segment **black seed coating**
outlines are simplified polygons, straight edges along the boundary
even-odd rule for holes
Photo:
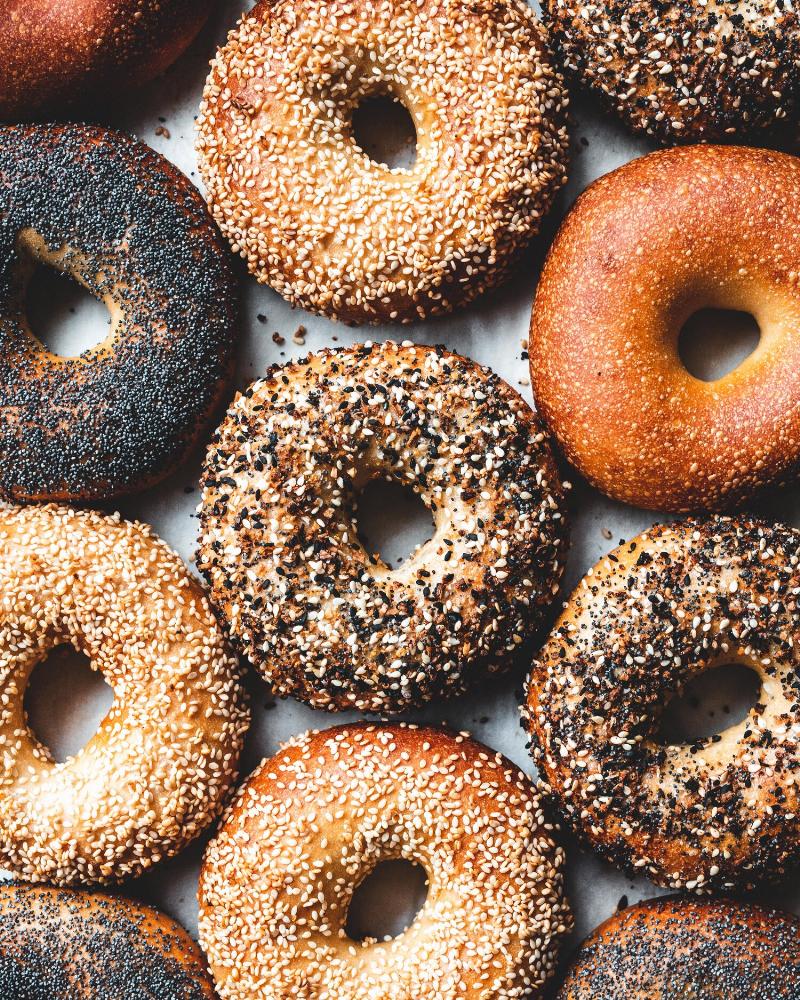
[[[69,125],[0,128],[0,494],[13,499],[93,499],[131,492],[166,475],[200,434],[222,394],[232,368],[237,293],[226,250],[198,192],[180,172],[146,146],[122,134],[92,127]],[[54,357],[30,334],[24,315],[25,283],[42,256],[110,305],[120,316],[112,337],[75,358]]]
[[[556,1000],[800,1000],[800,919],[787,913],[723,900],[706,902],[668,897],[631,907],[603,924],[582,945]]]
[[[0,996],[5,1000],[213,1000],[213,989],[200,952],[183,930],[168,918],[125,898],[66,890],[13,885],[0,886]]]

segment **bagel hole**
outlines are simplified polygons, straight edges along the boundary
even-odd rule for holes
[[[409,928],[424,905],[427,897],[428,885],[427,874],[422,866],[404,859],[380,862],[356,888],[349,906],[345,928],[347,934],[352,940],[362,941],[366,939],[389,940],[399,936]]]
[[[720,379],[740,366],[757,349],[760,339],[760,329],[753,315],[742,311],[709,308],[699,310],[692,314],[681,329],[678,342],[678,352],[682,363],[689,373],[699,380],[710,382]]]
[[[351,126],[353,139],[360,149],[374,161],[393,169],[411,169],[415,165],[417,134],[412,117],[403,103],[391,95],[379,94],[364,98],[353,112]]]
[[[27,286],[25,307],[30,330],[43,346],[52,353],[65,357],[76,357],[105,340],[109,335],[111,316],[104,303],[94,298],[88,290],[65,273],[44,265],[38,265]]]
[[[660,732],[661,743],[671,745],[687,744],[719,734],[743,721],[757,702],[761,692],[761,682],[757,672],[747,665],[736,663],[712,667],[687,682],[682,691],[669,700],[661,717]]]
[[[113,690],[105,681],[101,672],[92,669],[88,658],[68,644],[54,648],[45,659],[33,668],[25,694],[23,705],[29,726],[37,738],[51,753],[55,761],[61,763],[80,752],[93,737],[113,702]]]
[[[432,513],[417,494],[410,488],[398,482],[376,479],[368,483],[357,498],[355,508],[359,537],[365,549],[377,561],[383,561],[390,569],[398,566],[418,548],[431,538],[435,529]]]

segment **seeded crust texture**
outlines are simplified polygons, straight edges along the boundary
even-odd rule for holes
[[[27,0],[4,0],[0,8],[0,121],[19,121],[94,105],[131,92],[166,69],[189,45],[209,15],[215,0]]]
[[[0,995],[7,1000],[214,1000],[215,992],[200,949],[180,926],[164,914],[123,897],[38,886],[0,885]]]
[[[209,448],[203,476],[197,565],[208,581],[211,599],[237,645],[281,696],[292,695],[318,708],[399,711],[464,689],[470,682],[503,667],[522,642],[531,635],[557,592],[565,555],[564,497],[549,446],[533,411],[507,384],[487,369],[443,349],[388,343],[322,351],[270,371],[236,398]],[[354,505],[365,483],[381,476],[410,486],[431,510],[435,523],[434,536],[395,570],[366,552],[358,534]]]
[[[564,853],[555,843],[538,794],[527,777],[502,756],[467,737],[432,728],[361,724],[298,736],[271,759],[266,759],[241,789],[204,858],[199,891],[201,940],[222,1000],[420,1000],[509,1000],[522,997],[537,1000],[554,969],[558,942],[572,924],[563,893]],[[385,941],[350,939],[343,928],[354,889],[380,861],[404,858],[424,866],[429,880],[428,898],[413,924],[399,937]]]
[[[650,901],[627,908],[606,921],[583,943],[556,1000],[746,1000],[800,1000],[800,919],[786,912],[724,900],[696,900],[675,897]]]
[[[277,0],[264,0],[243,18],[213,62],[198,122],[200,166],[214,216],[253,274],[296,305],[351,323],[413,321],[461,306],[498,282],[535,231],[566,176],[565,92],[532,10],[521,0]],[[401,101],[412,115],[417,133],[417,158],[413,169],[391,169],[370,159],[353,139],[351,115],[363,98],[389,93]]]
[[[530,342],[531,378],[537,407],[570,460],[603,493],[638,506],[670,511],[723,510],[744,502],[763,486],[795,480],[800,459],[800,190],[800,159],[778,153],[741,147],[697,146],[657,152],[629,163],[596,181],[579,199],[563,223],[546,260],[533,307]],[[699,380],[686,371],[677,351],[682,324],[696,311],[706,307],[749,311],[758,323],[762,336],[756,350],[733,371],[712,383]]]
[[[227,388],[233,365],[237,311],[237,291],[227,249],[197,190],[169,161],[124,134],[93,127],[67,125],[0,128],[0,495],[13,500],[89,500],[125,494],[152,484],[167,475],[204,432]],[[31,332],[25,313],[25,294],[30,277],[40,264],[67,274],[108,307],[111,321],[108,338],[74,358],[52,354]]]
[[[710,0],[706,2],[651,0],[606,0],[602,3],[579,3],[574,0],[543,0],[543,15],[566,70],[601,94],[607,104],[634,129],[645,132],[666,143],[708,141],[767,134],[784,125],[796,122],[800,103],[800,16],[789,0]]]
[[[248,714],[235,660],[230,654],[201,588],[174,553],[145,526],[101,514],[52,506],[0,510],[0,865],[24,881],[47,881],[60,885],[114,882],[133,875],[178,852],[217,816],[236,775]],[[70,644],[84,654],[114,690],[114,702],[95,735],[79,753],[58,764],[28,726],[22,700],[31,671],[55,645]]]
[[[581,839],[615,865],[645,874],[660,885],[691,890],[745,889],[766,878],[777,878],[800,857],[800,674],[797,646],[800,623],[800,531],[744,518],[719,518],[655,527],[602,559],[579,584],[534,664],[529,681],[525,717],[533,739],[535,761],[566,818]],[[659,737],[659,721],[665,704],[693,677],[714,665],[741,661],[758,674],[762,685],[758,700],[742,723],[690,744],[667,745]]]

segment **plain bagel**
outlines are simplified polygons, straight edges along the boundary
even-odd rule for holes
[[[525,714],[538,766],[566,818],[581,839],[613,863],[672,888],[743,890],[766,878],[779,878],[800,856],[800,662],[797,639],[800,628],[800,531],[749,519],[714,518],[653,528],[605,556],[580,583],[534,663],[529,681]],[[761,693],[745,719],[717,734],[688,743],[669,744],[660,736],[659,721],[666,704],[691,678],[717,665],[742,662],[759,676]]]
[[[610,496],[638,506],[674,511],[727,508],[747,500],[759,487],[795,478],[800,458],[800,159],[767,150],[732,147],[694,146],[657,152],[629,163],[594,182],[569,212],[549,252],[534,301],[530,339],[530,370],[536,405],[566,454],[591,483]],[[760,345],[734,370],[716,381],[704,382],[687,372],[678,354],[681,327],[693,313],[705,307],[745,311],[753,314],[761,330]]]

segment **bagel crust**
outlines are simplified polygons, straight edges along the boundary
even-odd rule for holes
[[[744,1000],[800,1000],[800,920],[787,912],[725,900],[700,900],[674,897],[653,900],[627,908],[603,923],[582,945],[555,1000]]]
[[[37,0],[4,0],[0,8],[0,121],[28,121],[45,115],[94,106],[131,92],[166,69],[190,44],[208,16],[215,0]]]
[[[0,865],[21,880],[61,885],[115,882],[141,872],[163,858],[176,854],[217,816],[236,775],[248,714],[237,668],[200,587],[174,553],[145,526],[93,512],[50,506],[0,510]],[[86,656],[114,690],[114,703],[93,738],[79,753],[58,764],[29,728],[22,702],[32,668],[59,644],[70,644]]]
[[[351,323],[411,322],[461,306],[498,282],[531,236],[564,180],[567,143],[565,124],[566,95],[532,10],[521,0],[264,0],[240,21],[212,65],[198,122],[200,167],[215,218],[252,273],[297,306]],[[417,131],[417,158],[412,169],[392,169],[369,158],[354,140],[351,117],[360,102],[378,94],[390,94],[406,105]]]
[[[572,924],[563,893],[564,852],[556,846],[539,797],[529,778],[500,755],[467,737],[432,728],[359,724],[299,736],[261,765],[241,789],[205,856],[200,879],[200,937],[222,1000],[471,1000],[538,1000],[554,969],[558,942]],[[403,858],[423,866],[430,882],[426,902],[409,929],[394,939],[355,941],[344,930],[354,888],[383,860]]]
[[[797,642],[800,631],[800,531],[744,518],[717,518],[656,527],[616,549],[593,568],[577,588],[535,662],[528,682],[526,722],[532,736],[537,765],[577,835],[615,865],[646,874],[659,885],[697,890],[749,888],[764,878],[778,878],[800,855],[800,675]],[[732,662],[747,664],[761,679],[760,697],[744,720],[721,733],[686,744],[666,745],[659,736],[659,721],[666,703],[693,677],[711,667]]]
[[[317,708],[399,711],[441,696],[460,692],[471,682],[507,665],[512,654],[534,631],[557,591],[565,554],[564,497],[549,447],[533,410],[504,382],[486,368],[442,349],[387,342],[323,351],[274,369],[236,398],[209,449],[203,475],[197,565],[208,581],[211,598],[237,645],[281,696],[292,695]],[[434,536],[394,570],[364,550],[354,512],[361,488],[377,477],[405,484],[419,495],[434,515]]]
[[[633,0],[604,0],[600,3],[571,0],[543,0],[544,18],[567,71],[602,95],[606,104],[632,128],[649,134],[666,143],[712,141],[774,132],[778,127],[796,121],[800,104],[800,20],[797,9],[785,0],[713,0],[709,2]]]
[[[187,178],[163,157],[124,134],[88,125],[0,127],[0,495],[9,500],[91,500],[123,495],[153,484],[167,476],[206,430],[229,384],[233,366],[237,315],[236,286],[228,251],[199,194]],[[31,331],[24,308],[28,282],[39,265],[66,274],[109,309],[110,335],[75,358],[58,355],[47,349]]]
[[[170,918],[149,907],[122,897],[47,887],[0,884],[0,995],[6,1000],[140,1000],[214,1000],[215,995],[202,953],[186,932]]]
[[[549,252],[535,298],[530,335],[530,367],[536,405],[570,461],[604,494],[638,506],[668,511],[725,510],[746,501],[761,487],[795,479],[800,461],[800,199],[800,159],[768,150],[697,146],[657,152],[631,162],[591,184],[568,214]],[[694,312],[706,307],[750,312],[762,331],[758,347],[736,369],[713,382],[700,381],[687,371],[678,354],[679,331]]]

